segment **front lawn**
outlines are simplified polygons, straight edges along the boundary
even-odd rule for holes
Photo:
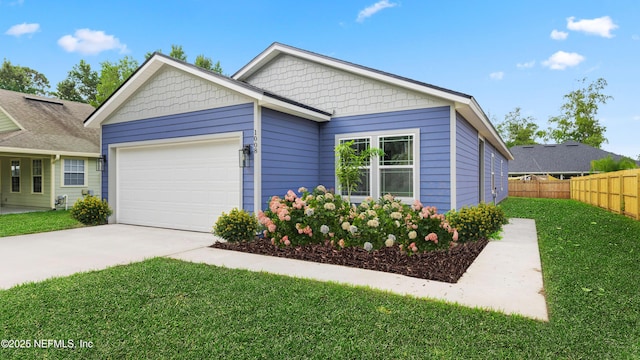
[[[511,198],[503,205],[509,216],[535,218],[537,225],[550,318],[548,323],[502,314],[339,285],[163,259],[159,259],[17,287],[0,292],[0,339],[71,339],[77,349],[0,349],[0,358],[304,358],[371,358],[558,359],[623,359],[640,357],[640,294],[638,290],[640,242],[640,222],[569,200],[525,199]],[[80,340],[93,342],[91,348],[79,349]]]
[[[0,215],[0,237],[35,233],[69,229],[84,226],[70,216],[69,211],[58,210],[56,211],[48,211]]]

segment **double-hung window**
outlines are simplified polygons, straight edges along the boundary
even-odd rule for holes
[[[64,186],[85,186],[85,161],[82,159],[64,159],[63,180]]]
[[[32,159],[32,192],[35,194],[43,194],[43,159]]]
[[[419,173],[418,148],[418,130],[404,130],[400,131],[350,134],[336,136],[336,144],[353,141],[353,147],[359,152],[369,148],[379,148],[384,152],[384,156],[376,156],[369,161],[360,169],[361,181],[356,191],[352,192],[352,201],[357,202],[361,201],[368,196],[378,198],[386,194],[391,194],[404,201],[409,202],[419,197],[418,177]],[[346,196],[346,191],[342,190],[341,194]]]
[[[21,189],[20,188],[21,180],[20,182],[21,175],[21,171],[20,160],[11,160],[10,162],[11,176],[11,192],[14,193],[19,193]]]

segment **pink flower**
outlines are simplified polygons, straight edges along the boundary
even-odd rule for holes
[[[418,249],[415,243],[412,243],[408,246],[409,248],[412,252],[417,252],[418,250]]]
[[[276,225],[272,223],[270,224],[269,224],[267,228],[270,233],[274,233],[276,230]]]
[[[286,245],[284,246],[289,246],[291,244],[290,240],[289,240],[287,235],[285,235],[282,239],[281,241]]]
[[[271,241],[272,245],[275,245],[275,238],[271,238]]]
[[[425,238],[425,241],[431,241],[437,244],[438,242],[438,238],[437,234],[433,233],[429,233]]]
[[[285,195],[285,200],[288,201],[293,202],[297,197],[297,195],[292,190],[288,190],[286,197]]]
[[[458,241],[459,235],[457,229],[454,229],[453,236],[453,241]]]
[[[344,239],[340,239],[338,242],[338,245],[342,248],[346,247],[345,246],[345,242]]]
[[[418,211],[422,209],[423,208],[423,204],[418,200],[416,200],[418,199],[414,200],[412,207],[415,211]]]

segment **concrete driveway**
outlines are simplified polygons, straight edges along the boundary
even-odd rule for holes
[[[0,289],[6,289],[21,283],[39,281],[53,277],[66,276],[79,272],[102,269],[112,266],[131,263],[154,257],[171,255],[211,245],[215,241],[212,234],[135,226],[119,224],[101,226],[0,238]]]

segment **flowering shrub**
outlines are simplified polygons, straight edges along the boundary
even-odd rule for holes
[[[357,206],[349,203],[320,185],[311,192],[304,188],[298,189],[298,194],[290,189],[283,198],[275,196],[270,199],[268,211],[258,213],[258,220],[265,227],[264,236],[274,244],[282,246],[293,246],[313,243],[330,244],[339,248],[350,246],[364,247],[368,250],[397,246],[408,254],[442,248],[447,248],[457,241],[458,233],[447,221],[444,215],[438,214],[435,207],[424,207],[418,200],[411,206],[402,203],[389,194],[376,201],[368,198]]]
[[[500,230],[503,225],[509,223],[502,208],[492,204],[482,203],[473,207],[465,207],[458,210],[449,212],[447,218],[451,225],[457,227],[459,234],[459,241],[464,242],[481,239],[481,238],[488,239],[496,232]]]
[[[230,242],[249,241],[254,239],[258,227],[258,223],[256,217],[244,210],[239,210],[235,207],[229,214],[223,213],[217,220],[213,228],[213,233],[218,236]]]
[[[77,200],[70,211],[70,215],[76,220],[86,225],[97,225],[106,224],[108,219],[112,212],[106,200],[102,200],[95,196],[87,196]]]

